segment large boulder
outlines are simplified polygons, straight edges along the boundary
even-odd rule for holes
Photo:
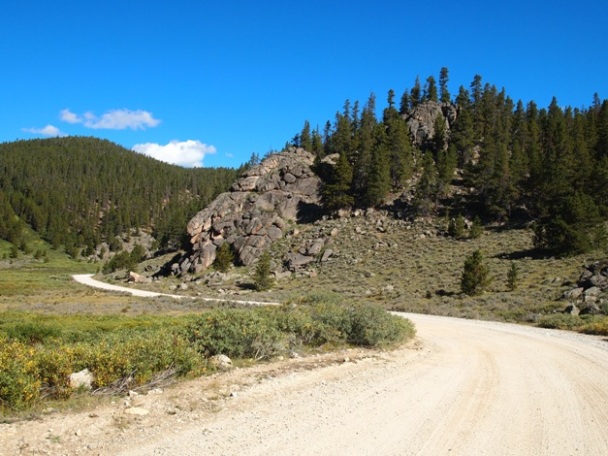
[[[593,315],[605,313],[606,309],[605,305],[608,300],[608,260],[598,261],[586,266],[581,274],[577,282],[577,287],[563,292],[563,298],[568,300],[570,303],[565,311],[569,313],[568,309],[575,303],[580,307],[580,314],[584,315],[588,314]]]
[[[412,109],[412,110],[403,116],[409,128],[412,142],[415,146],[420,147],[432,140],[435,136],[435,127],[438,117],[443,124],[446,141],[449,136],[451,127],[457,119],[457,107],[451,103],[441,103],[433,101],[425,101]]]
[[[598,261],[586,267],[579,277],[577,284],[579,287],[586,288],[597,287],[602,290],[608,290],[608,260],[604,260],[602,261]]]
[[[314,155],[302,149],[291,148],[287,151],[272,155],[248,171],[232,185],[231,191],[221,194],[207,207],[194,216],[186,227],[191,239],[191,252],[181,259],[179,269],[182,273],[189,272],[199,272],[209,267],[214,261],[218,247],[226,241],[230,244],[235,255],[236,262],[245,265],[250,265],[275,241],[284,237],[288,223],[312,219],[320,210],[320,178],[310,169],[314,162]]]

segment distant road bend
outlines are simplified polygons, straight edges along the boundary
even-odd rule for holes
[[[110,291],[128,293],[134,296],[141,297],[155,297],[164,296],[176,299],[193,298],[188,296],[162,293],[142,290],[133,288],[110,284],[93,279],[93,274],[76,274],[71,276],[75,279],[74,280],[82,284],[95,288]],[[195,297],[197,299],[209,302],[229,302],[246,305],[277,305],[280,303],[270,302],[238,300],[227,298],[217,298]]]

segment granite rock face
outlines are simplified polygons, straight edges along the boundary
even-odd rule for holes
[[[309,219],[320,210],[320,180],[311,169],[314,162],[314,155],[302,149],[291,148],[287,151],[270,156],[248,171],[232,185],[231,191],[221,194],[207,207],[194,216],[186,227],[191,239],[192,251],[179,262],[179,273],[195,273],[206,269],[214,262],[218,247],[227,242],[231,245],[237,263],[244,265],[252,264],[273,242],[284,237],[290,223]]]
[[[451,103],[441,103],[433,101],[425,101],[417,106],[404,116],[404,118],[409,128],[413,144],[419,147],[434,139],[435,133],[435,128],[438,118],[443,125],[446,141],[450,134],[450,129],[456,120],[457,116],[457,107]]]
[[[572,313],[573,307],[578,309],[577,316],[580,312],[581,315],[589,314],[594,315],[601,314],[605,314],[608,300],[608,259],[601,261],[597,261],[585,267],[576,283],[576,287],[566,291],[563,294],[563,298],[569,301],[569,304],[564,311],[566,313]]]

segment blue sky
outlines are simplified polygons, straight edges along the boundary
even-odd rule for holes
[[[392,88],[398,96],[411,87],[418,74],[423,82],[430,74],[438,78],[440,67],[448,67],[452,95],[461,84],[468,88],[475,74],[507,92],[514,100],[533,101],[546,108],[554,95],[562,106],[589,106],[596,91],[602,99],[608,98],[608,40],[605,32],[608,21],[608,2],[596,0],[578,2],[554,0],[472,1],[309,1],[299,2],[275,1],[85,0],[77,1],[3,1],[0,23],[0,142],[60,135],[98,136],[166,161],[188,166],[238,166],[252,155],[279,149],[301,129],[305,120],[321,129],[341,109],[346,99],[366,101],[371,92],[376,93],[378,110],[384,109],[387,91]]]

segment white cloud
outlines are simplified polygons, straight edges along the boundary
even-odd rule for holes
[[[71,124],[83,123],[82,122],[83,120],[76,114],[72,112],[68,109],[65,109],[60,112],[60,119]]]
[[[49,124],[42,128],[36,129],[38,128],[23,128],[22,131],[30,133],[42,135],[51,137],[62,136],[67,136],[60,129],[54,126]]]
[[[177,141],[175,140],[165,145],[154,143],[137,144],[133,146],[132,150],[149,156],[161,161],[186,167],[202,167],[204,158],[208,154],[212,154],[216,153],[216,148],[211,145],[207,145],[197,140]]]
[[[154,118],[152,113],[142,110],[136,110],[134,111],[126,109],[108,111],[100,117],[91,112],[86,112],[81,116],[72,112],[68,109],[65,109],[60,112],[60,117],[63,121],[74,124],[81,123],[87,128],[96,129],[103,129],[122,130],[126,129],[139,130],[144,130],[149,127],[155,127],[160,124],[160,120]]]

